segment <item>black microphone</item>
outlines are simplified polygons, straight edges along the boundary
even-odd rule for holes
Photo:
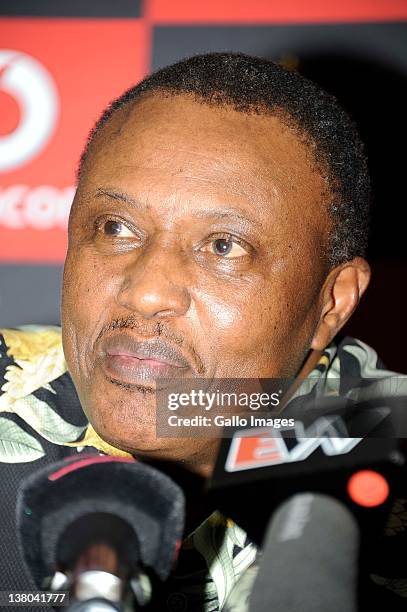
[[[303,612],[337,612],[341,610],[348,612],[357,612],[357,575],[359,544],[359,530],[355,519],[346,507],[335,499],[320,494],[302,493],[294,496],[280,505],[273,515],[264,541],[259,572],[255,580],[249,600],[249,609],[253,612],[293,612],[299,610]]]
[[[108,456],[82,455],[77,458],[70,458],[48,466],[29,476],[22,484],[17,501],[17,523],[20,547],[28,570],[39,589],[69,590],[71,597],[71,610],[133,610],[148,603],[153,585],[167,579],[175,561],[183,532],[184,522],[184,496],[180,488],[171,479],[154,468],[134,460]]]
[[[403,491],[406,469],[406,441],[396,435],[405,435],[407,422],[405,415],[406,398],[398,398],[380,398],[359,404],[325,399],[323,411],[314,404],[310,409],[287,413],[287,417],[294,417],[295,424],[278,429],[271,427],[233,428],[230,437],[223,437],[209,488],[209,493],[213,504],[242,527],[254,543],[261,546],[272,511],[286,499],[299,492],[319,492],[338,499],[352,512],[359,524],[364,551],[383,530],[394,500]]]
[[[396,556],[393,543],[391,551],[383,533],[393,504],[403,490],[406,470],[405,440],[395,436],[405,435],[406,427],[405,409],[406,398],[378,398],[362,403],[329,401],[324,398],[323,411],[315,403],[308,412],[294,411],[295,426],[277,429],[271,427],[234,429],[231,438],[223,438],[209,490],[213,504],[245,530],[250,540],[265,550],[269,550],[266,561],[260,557],[260,570],[263,576],[257,590],[262,589],[271,578],[267,558],[282,552],[289,542],[282,542],[276,554],[274,535],[269,541],[263,537],[274,511],[285,501],[289,506],[297,494],[313,495],[321,494],[330,498],[330,503],[346,509],[348,518],[344,520],[344,536],[355,532],[350,527],[352,516],[358,526],[360,543],[358,557],[354,555],[355,539],[354,535],[337,550],[350,565],[346,570],[343,564],[336,566],[325,558],[338,556],[333,545],[328,544],[334,531],[327,521],[328,513],[323,510],[320,519],[309,523],[315,552],[314,567],[325,564],[326,571],[321,574],[329,591],[332,581],[343,579],[343,588],[336,592],[341,602],[362,606],[371,598],[374,587],[369,577],[371,573],[379,573]],[[301,603],[305,583],[292,577],[290,565],[287,560],[285,575],[279,574],[284,583],[281,587],[286,595],[292,588]],[[293,546],[292,555],[304,559],[304,548]],[[272,517],[270,531],[276,535],[276,528]],[[274,609],[279,595],[272,602],[266,609]],[[307,566],[304,560],[304,577],[309,576]],[[250,609],[257,612],[258,599]],[[342,606],[324,609],[348,609]],[[321,604],[328,601],[321,596]],[[287,412],[287,416],[292,417],[294,412]],[[295,610],[294,606],[285,610]]]

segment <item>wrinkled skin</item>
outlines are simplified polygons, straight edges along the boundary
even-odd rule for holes
[[[328,184],[313,162],[312,149],[281,117],[240,113],[230,108],[213,108],[184,95],[164,96],[155,94],[117,112],[94,140],[76,195],[70,219],[68,253],[64,273],[62,309],[63,343],[67,362],[84,410],[97,432],[110,443],[135,455],[175,460],[205,474],[214,457],[216,440],[156,439],[154,385],[143,379],[138,384],[107,373],[100,363],[100,345],[110,335],[127,334],[139,341],[158,338],[177,350],[187,365],[182,371],[186,377],[274,377],[295,375],[311,356],[326,346],[351,315],[369,282],[369,265],[360,257],[329,271],[324,254],[330,229]],[[112,329],[118,320],[122,328]]]

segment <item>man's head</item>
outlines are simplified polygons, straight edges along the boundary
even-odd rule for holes
[[[249,378],[295,376],[311,349],[323,350],[351,315],[369,281],[369,268],[363,257],[366,247],[369,197],[369,181],[361,145],[354,126],[335,100],[309,81],[266,60],[235,54],[210,54],[189,59],[155,73],[113,103],[97,123],[81,161],[78,189],[70,217],[68,254],[64,274],[62,313],[64,351],[84,409],[97,432],[111,443],[131,452],[188,461],[209,459],[213,442],[192,440],[156,439],[154,382],[157,377]]]

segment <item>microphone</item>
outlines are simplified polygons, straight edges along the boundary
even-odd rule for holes
[[[72,604],[68,610],[76,611],[137,609],[150,601],[153,584],[162,582],[168,578],[177,555],[184,528],[184,496],[180,488],[167,476],[152,467],[131,459],[107,456],[81,455],[81,458],[71,458],[46,466],[23,481],[17,500],[17,526],[20,546],[27,569],[39,589],[69,590]]]
[[[294,496],[280,505],[273,515],[264,542],[259,572],[255,580],[249,600],[249,610],[256,612],[288,612],[298,610],[302,612],[335,612],[342,610],[349,612],[357,612],[357,571],[359,544],[359,530],[355,519],[343,504],[334,499],[322,494],[301,493]]]
[[[283,501],[296,493],[307,492],[323,493],[337,499],[348,508],[355,517],[361,530],[363,550],[382,533],[395,497],[401,493],[404,479],[406,460],[406,440],[394,436],[406,433],[405,404],[407,399],[403,398],[381,398],[358,404],[332,402],[326,401],[326,409],[297,410],[294,425],[278,429],[271,427],[252,427],[234,428],[231,437],[223,437],[208,491],[213,504],[242,527],[254,543],[261,546],[271,513]]]
[[[374,589],[369,574],[379,572],[394,556],[395,542],[391,551],[383,534],[394,501],[401,492],[405,476],[405,440],[394,437],[406,431],[405,398],[392,397],[357,404],[346,402],[346,406],[327,401],[325,410],[297,411],[294,425],[279,429],[268,427],[235,429],[230,437],[222,440],[209,491],[213,503],[228,517],[234,520],[263,551],[264,558],[260,555],[260,578],[254,589],[265,593],[262,603],[253,590],[254,601],[251,610],[274,609],[280,597],[288,610],[304,609],[303,598],[309,597],[309,610],[317,610],[318,597],[327,610],[347,609],[355,611],[355,605],[364,605]],[[289,508],[295,507],[301,494],[307,499],[319,498],[311,507],[302,535],[298,541],[277,541],[283,516],[290,516]],[[331,605],[327,594],[336,580],[340,586],[333,592],[340,602],[340,606]],[[264,537],[267,525],[276,508],[282,509],[277,522],[272,518],[268,537]],[[311,566],[327,586],[323,588],[310,576]],[[314,585],[314,600],[306,584]],[[290,596],[297,602],[290,607],[287,602]],[[341,544],[336,536],[348,540]],[[276,596],[271,596],[271,588],[276,589]],[[331,511],[334,523],[328,522]],[[360,535],[355,535],[355,523]],[[279,558],[284,559],[279,570]],[[303,502],[296,507],[305,508]],[[277,579],[271,578],[274,571]]]

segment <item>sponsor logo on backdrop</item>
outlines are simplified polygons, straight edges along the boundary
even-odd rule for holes
[[[17,170],[29,163],[46,148],[57,126],[60,102],[57,89],[52,77],[46,68],[35,58],[19,51],[11,50],[0,50],[0,92],[13,100],[18,110],[18,118],[9,132],[0,135],[0,174]],[[0,224],[9,229],[21,229],[25,228],[48,229],[55,227],[65,228],[74,193],[74,187],[60,188],[50,185],[41,185],[34,187],[22,184],[18,184],[0,189]]]
[[[50,185],[42,185],[32,188],[22,184],[0,189],[0,224],[9,229],[15,229],[32,228],[42,230],[57,228],[66,229],[68,220],[69,212],[75,192],[75,187],[71,186],[64,188],[60,188]]]
[[[123,20],[109,19],[50,19],[46,17],[6,18],[0,20],[0,263],[60,264],[66,255],[68,215],[75,191],[75,170],[89,131],[100,113],[110,101],[144,76],[149,60],[150,26],[140,19]]]
[[[0,172],[10,172],[29,162],[42,151],[47,144],[55,129],[58,117],[59,107],[58,93],[54,82],[51,76],[44,66],[37,60],[30,56],[21,52],[12,50],[0,50],[0,90],[14,98],[18,105],[20,114],[18,123],[10,134],[0,135]]]

